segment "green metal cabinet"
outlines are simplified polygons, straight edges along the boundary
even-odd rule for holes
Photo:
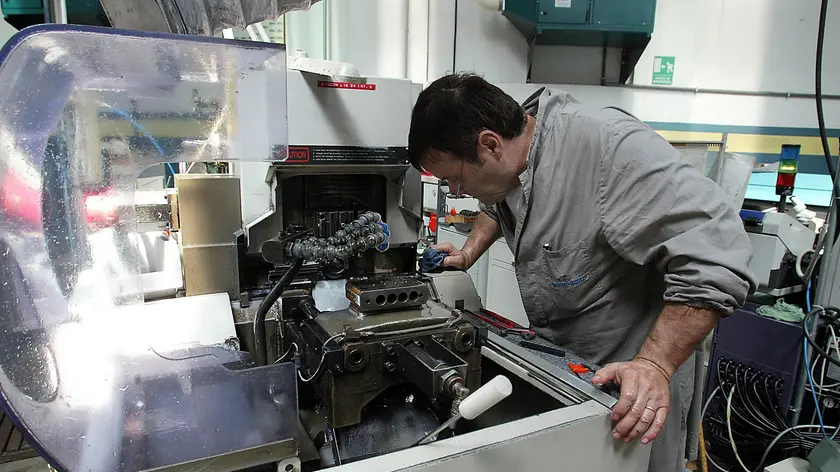
[[[503,14],[528,36],[535,30],[560,29],[571,29],[598,33],[608,31],[642,33],[652,34],[656,0],[505,0]]]
[[[0,6],[5,17],[23,15],[44,15],[44,6],[42,0],[0,0]],[[66,7],[69,15],[78,15],[82,17],[89,16],[95,16],[102,12],[99,0],[66,0]]]
[[[589,6],[590,0],[538,0],[537,11],[538,17],[538,21],[547,23],[570,24],[578,24],[582,25],[587,23],[589,11]]]
[[[656,0],[506,0],[503,4],[502,14],[524,35],[530,46],[541,45],[560,45],[623,48],[620,81],[626,80],[648,43],[653,32]]]
[[[655,10],[655,1],[651,0],[592,0],[592,24],[596,27],[619,27],[625,31],[652,32]]]
[[[2,8],[3,14],[7,16],[10,15],[39,14],[43,14],[43,9],[42,0],[0,0],[0,7]]]

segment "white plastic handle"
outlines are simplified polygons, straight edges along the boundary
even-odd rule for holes
[[[509,379],[502,375],[498,375],[487,383],[461,401],[459,408],[459,412],[466,420],[472,420],[492,407],[508,396],[512,393],[512,385]]]

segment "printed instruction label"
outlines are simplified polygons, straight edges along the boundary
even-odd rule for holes
[[[352,90],[376,90],[376,84],[359,83],[347,82],[325,81],[318,81],[318,88],[354,89]]]
[[[555,0],[554,4],[555,8],[571,8],[572,4],[572,0]]]
[[[655,56],[653,65],[652,84],[657,85],[672,85],[675,66],[675,57],[671,56]]]
[[[284,164],[334,165],[339,164],[374,164],[405,165],[409,164],[407,148],[401,147],[389,147],[375,148],[348,146],[289,146],[286,159],[278,159]]]

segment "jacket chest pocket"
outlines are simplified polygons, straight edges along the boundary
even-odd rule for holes
[[[547,250],[542,250],[542,268],[545,276],[541,282],[543,286],[545,313],[549,320],[567,318],[575,316],[592,304],[601,296],[601,283],[600,276],[596,272],[590,259],[589,250],[585,241],[582,240],[555,251]]]

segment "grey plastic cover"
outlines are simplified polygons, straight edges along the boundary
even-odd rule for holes
[[[4,406],[36,449],[57,469],[71,471],[147,470],[200,462],[204,458],[236,456],[246,462],[255,460],[251,451],[266,462],[289,448],[264,446],[294,443],[297,431],[297,396],[293,364],[249,368],[248,356],[224,346],[193,346],[162,351],[153,340],[168,327],[152,324],[142,316],[143,299],[137,251],[133,193],[137,175],[148,165],[180,161],[283,160],[287,153],[285,53],[282,45],[53,25],[22,30],[0,52],[0,229],[0,392]]]
[[[100,0],[112,25],[119,28],[139,30],[210,36],[215,35],[227,28],[242,27],[266,20],[274,20],[291,11],[308,9],[320,0]]]

